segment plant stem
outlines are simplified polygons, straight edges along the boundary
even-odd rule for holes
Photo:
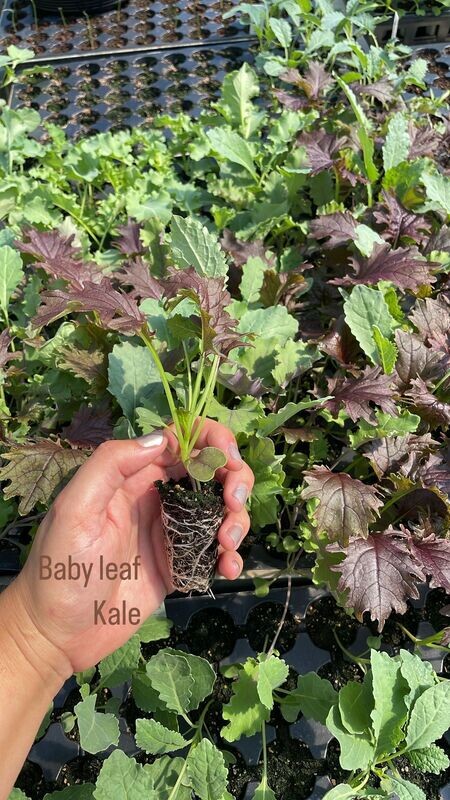
[[[286,617],[289,605],[291,595],[292,585],[292,580],[291,575],[288,575],[287,584],[287,588],[285,604],[281,618],[271,645],[266,656],[270,657],[273,653],[278,639],[281,633]]]

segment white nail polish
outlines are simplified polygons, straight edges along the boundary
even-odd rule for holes
[[[231,527],[228,532],[229,536],[233,541],[237,549],[240,544],[243,537],[244,532],[242,526],[236,524]]]
[[[239,484],[233,493],[233,497],[240,503],[244,505],[247,499],[248,495],[248,488],[243,484]]]
[[[151,433],[137,438],[137,442],[143,447],[148,448],[155,448],[161,445],[164,437],[161,431],[156,430]]]
[[[242,458],[238,448],[235,444],[230,444],[228,448],[228,452],[229,452],[231,458],[236,461],[242,461]]]

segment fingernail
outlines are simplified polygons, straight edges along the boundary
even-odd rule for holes
[[[228,450],[230,457],[234,460],[238,461],[242,461],[242,458],[238,448],[235,444],[230,444],[228,448]]]
[[[233,566],[233,572],[236,577],[240,574],[241,570],[241,566],[239,562],[237,560],[233,560],[232,564]]]
[[[154,448],[159,446],[162,444],[164,436],[162,431],[155,430],[151,433],[137,438],[137,442],[143,447],[148,448]]]
[[[233,525],[228,532],[230,537],[233,541],[236,547],[240,545],[244,532],[242,526],[238,525]]]
[[[244,505],[247,499],[248,495],[248,488],[243,484],[239,484],[233,493],[233,497],[240,503]]]

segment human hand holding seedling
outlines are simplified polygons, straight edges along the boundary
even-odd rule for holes
[[[0,733],[0,752],[8,752],[8,759],[0,774],[0,793],[12,783],[22,764],[48,706],[66,678],[93,665],[126,642],[142,622],[158,608],[172,587],[162,528],[160,498],[153,484],[157,480],[179,479],[186,473],[180,462],[175,436],[168,430],[132,440],[106,442],[98,448],[59,495],[40,526],[26,563],[20,575],[0,596],[0,700],[7,723]],[[226,454],[227,463],[216,475],[222,484],[226,513],[218,534],[220,546],[217,570],[228,579],[236,578],[242,570],[242,560],[236,549],[248,531],[249,519],[244,503],[253,486],[253,474],[240,458],[235,438],[228,429],[207,419],[197,440],[197,448],[218,447]],[[68,572],[57,579],[56,564],[68,565],[69,555],[72,563],[85,564],[76,580],[69,579]]]

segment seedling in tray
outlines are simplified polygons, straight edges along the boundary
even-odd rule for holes
[[[231,299],[222,277],[203,277],[191,267],[180,270],[169,268],[167,276],[160,279],[151,275],[147,266],[141,259],[131,263],[112,278],[103,275],[95,264],[81,262],[69,239],[63,239],[57,232],[43,233],[31,230],[27,244],[17,243],[21,250],[32,255],[50,276],[65,280],[67,287],[43,292],[43,302],[33,324],[40,327],[71,311],[91,314],[97,326],[130,335],[138,335],[150,352],[158,372],[167,402],[167,415],[162,417],[152,409],[145,409],[147,427],[168,427],[170,420],[178,442],[180,459],[188,476],[177,481],[158,482],[169,564],[175,588],[182,592],[207,591],[213,579],[217,554],[217,533],[223,518],[224,508],[221,485],[214,480],[215,472],[225,465],[227,459],[222,451],[214,447],[195,449],[213,399],[220,365],[232,349],[246,344],[236,330],[236,323],[225,310]],[[149,321],[163,318],[163,332],[156,337]],[[133,289],[128,293],[116,288],[117,280]]]

